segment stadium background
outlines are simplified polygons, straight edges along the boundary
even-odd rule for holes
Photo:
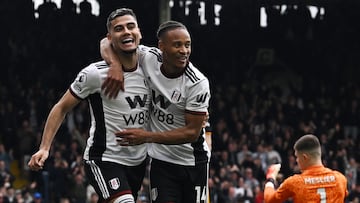
[[[347,202],[360,197],[359,152],[359,133],[360,117],[359,104],[360,92],[358,76],[360,71],[359,14],[360,2],[356,0],[303,1],[299,0],[226,0],[188,1],[174,0],[169,2],[165,0],[109,0],[99,1],[99,14],[94,16],[89,2],[73,4],[71,0],[62,0],[60,7],[48,1],[35,10],[32,0],[1,0],[0,5],[0,57],[2,64],[2,73],[0,77],[0,200],[7,202],[87,202],[87,183],[82,170],[81,156],[86,136],[88,124],[87,105],[85,101],[68,115],[57,136],[45,170],[37,173],[29,171],[25,164],[31,154],[37,150],[44,122],[51,107],[68,87],[78,71],[93,61],[99,60],[99,41],[106,33],[105,20],[111,10],[124,6],[133,8],[137,14],[143,36],[143,44],[156,45],[155,32],[160,21],[171,18],[185,23],[191,32],[193,40],[193,51],[191,59],[209,78],[212,90],[210,120],[213,131],[213,149],[209,182],[212,202],[260,202],[265,169],[269,163],[282,160],[282,175],[286,177],[297,171],[292,149],[293,140],[306,133],[315,133],[323,143],[324,163],[331,168],[340,170],[348,177],[350,196]],[[146,202],[146,179],[139,198]]]

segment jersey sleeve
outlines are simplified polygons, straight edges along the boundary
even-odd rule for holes
[[[97,91],[100,91],[101,83],[100,76],[98,72],[96,67],[92,65],[90,65],[79,72],[76,78],[72,83],[70,86],[70,90],[72,94],[76,97],[80,99],[84,99],[91,94]]]
[[[189,88],[189,92],[186,104],[186,111],[195,112],[202,112],[206,114],[209,106],[209,101],[211,96],[210,93],[209,83],[207,79],[204,79],[200,81],[200,82],[193,86]]]
[[[297,182],[294,177],[295,176],[291,176],[282,183],[281,184],[277,190],[271,187],[265,187],[264,192],[264,198],[265,202],[270,203],[280,203],[284,201],[293,196],[294,196],[293,188],[295,188],[297,187],[293,185]]]
[[[149,58],[153,57],[155,55],[158,59],[158,60],[162,58],[162,54],[160,50],[159,49],[155,47],[151,47],[143,45],[139,45],[138,50],[138,63],[139,63],[141,67],[147,67],[146,64],[147,63],[149,63]]]

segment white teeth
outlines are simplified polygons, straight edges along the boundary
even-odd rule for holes
[[[130,43],[134,41],[133,39],[129,38],[125,39],[121,42],[124,43]]]

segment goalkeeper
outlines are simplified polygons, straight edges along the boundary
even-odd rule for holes
[[[337,171],[327,168],[322,164],[321,155],[321,146],[317,137],[310,134],[303,136],[295,142],[294,149],[297,162],[302,173],[291,176],[286,179],[278,186],[276,181],[276,177],[280,170],[281,164],[273,164],[268,168],[266,176],[267,179],[265,184],[264,197],[266,203],[280,203],[286,201],[284,200],[292,199],[294,203],[335,203],[344,202],[347,195],[348,195],[347,186],[347,181],[344,175]]]

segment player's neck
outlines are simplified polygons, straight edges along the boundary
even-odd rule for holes
[[[119,57],[120,60],[122,65],[123,71],[127,72],[135,70],[137,68],[138,56],[135,51],[135,53],[131,54],[120,54]]]
[[[164,76],[168,78],[175,78],[179,77],[184,73],[185,69],[183,69],[177,68],[173,66],[167,65],[164,63],[163,63],[160,68],[161,71]]]
[[[321,166],[323,165],[321,161],[322,160],[314,160],[310,162],[306,165],[305,170],[309,168],[311,168]]]

